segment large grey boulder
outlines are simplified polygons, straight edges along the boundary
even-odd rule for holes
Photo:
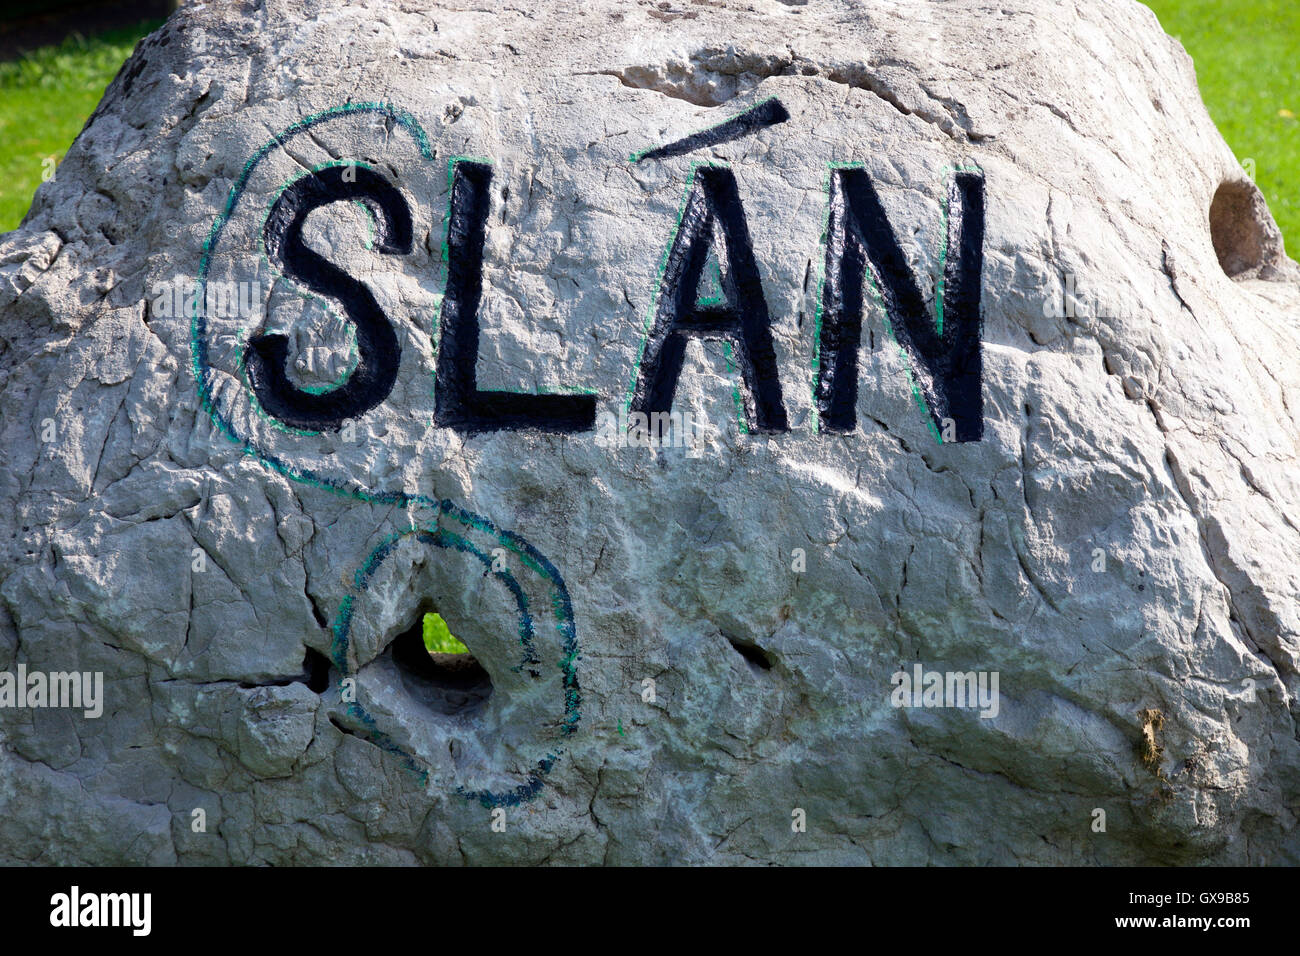
[[[1205,114],[1188,57],[1137,2],[706,1],[549,3],[530,10],[452,2],[190,4],[138,47],[19,230],[0,239],[0,667],[10,674],[102,673],[102,710],[0,701],[0,859],[105,863],[485,862],[1300,863],[1295,817],[1300,783],[1299,282],[1263,200]],[[417,625],[428,609],[443,615],[478,663],[424,656]],[[691,421],[651,448],[635,414],[671,411]],[[927,674],[970,676],[979,701],[926,695]]]

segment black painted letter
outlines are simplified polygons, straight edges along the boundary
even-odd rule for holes
[[[479,340],[478,310],[482,289],[482,261],[490,199],[491,166],[461,159],[454,167],[447,245],[448,273],[442,309],[435,391],[435,417],[438,424],[469,433],[492,430],[527,428],[561,432],[593,429],[595,424],[595,395],[536,394],[477,390],[476,369]]]
[[[303,223],[313,210],[337,201],[354,200],[366,205],[374,214],[377,230],[375,247],[386,254],[403,254],[411,251],[412,231],[410,208],[401,194],[386,178],[362,166],[334,166],[304,176],[286,188],[275,203],[264,225],[264,243],[269,260],[284,274],[317,293],[338,300],[355,328],[359,362],[343,385],[318,395],[298,388],[287,377],[289,339],[281,334],[262,334],[250,339],[245,354],[248,382],[265,411],[290,426],[310,430],[337,430],[346,421],[384,402],[396,381],[401,351],[395,331],[366,286],[309,248],[302,239]]]
[[[698,168],[662,276],[656,313],[648,334],[629,410],[648,414],[669,412],[684,360],[688,336],[730,339],[743,381],[744,401],[749,430],[757,432],[785,432],[788,428],[769,325],[769,317],[735,177],[726,167],[705,166]],[[721,289],[720,304],[698,299],[700,282],[710,251],[716,256]],[[722,243],[714,243],[715,224],[722,236]]]
[[[858,382],[857,358],[860,341],[865,269],[869,267],[881,296],[892,332],[907,354],[923,397],[936,423],[951,417],[957,442],[979,441],[983,432],[980,306],[984,220],[984,181],[980,174],[959,171],[947,189],[948,227],[946,260],[939,291],[940,325],[936,328],[866,171],[857,167],[832,171],[816,397],[822,425],[829,431],[846,432],[855,429]]]

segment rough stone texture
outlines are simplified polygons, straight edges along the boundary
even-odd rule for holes
[[[1264,205],[1200,104],[1191,61],[1145,8],[1128,0],[1010,1],[555,3],[531,12],[497,4],[273,1],[189,6],[138,47],[19,230],[0,239],[0,596],[0,666],[104,672],[106,711],[0,710],[0,859],[116,863],[490,862],[1299,863],[1300,710],[1298,277]],[[736,173],[766,294],[790,432],[740,434],[722,343],[691,345],[676,402],[715,425],[707,451],[599,447],[592,432],[463,434],[429,424],[451,156],[480,156],[494,163],[478,372],[481,388],[596,391],[602,410],[622,404],[692,163],[725,160]],[[811,369],[828,162],[864,164],[928,296],[939,265],[945,166],[978,163],[988,189],[983,281],[984,438],[973,444],[934,441],[874,305],[865,314],[856,433],[819,435],[812,426]],[[234,360],[252,328],[292,328],[300,383],[347,371],[347,340],[260,256],[258,229],[279,185],[322,163],[363,160],[398,185],[413,209],[414,252],[397,257],[369,248],[365,211],[344,203],[311,214],[306,241],[365,280],[399,332],[403,363],[390,399],[356,421],[356,438],[295,435],[254,414]],[[255,165],[211,258],[212,274],[263,282],[253,319],[212,323],[213,418],[199,399],[190,321],[154,310],[157,283],[197,275],[205,245],[247,163],[277,133],[282,139]],[[398,668],[389,641],[436,605],[494,679],[487,704],[458,712]],[[999,672],[1000,713],[891,707],[891,674],[918,661],[928,669]],[[361,590],[355,575],[382,541],[414,526],[456,529],[513,567],[534,611],[536,662],[518,669],[518,623],[509,592],[472,554],[401,536]],[[718,123],[773,95],[790,111],[789,122],[695,154],[632,164],[628,156]],[[580,702],[565,699],[562,601],[508,539],[432,503],[445,499],[523,537],[555,567],[572,602]],[[302,134],[284,132],[306,116],[356,102],[392,103],[427,132],[430,158],[401,124],[346,111]],[[351,598],[345,665],[372,724],[343,702],[339,666],[320,676]],[[498,834],[480,789],[513,794]],[[549,752],[556,756],[531,795],[516,791]]]

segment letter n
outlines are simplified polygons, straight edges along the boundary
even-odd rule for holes
[[[748,428],[756,432],[783,432],[788,430],[764,295],[734,174],[725,167],[703,166],[696,169],[664,267],[653,320],[648,331],[629,409],[649,415],[669,412],[684,360],[688,336],[730,340],[741,375]],[[716,300],[699,298],[700,281],[711,252],[717,261],[722,295]]]
[[[984,218],[984,180],[979,172],[959,171],[948,185],[945,206],[947,231],[936,294],[936,316],[933,320],[866,171],[858,167],[831,170],[815,396],[822,428],[834,432],[851,432],[857,425],[858,362],[865,277],[869,277],[881,301],[889,329],[907,357],[919,393],[934,423],[952,418],[957,442],[979,441],[983,432],[981,319],[980,307]]]

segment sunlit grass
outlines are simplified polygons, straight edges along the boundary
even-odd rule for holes
[[[74,35],[59,45],[37,49],[16,60],[0,62],[0,232],[15,229],[27,211],[46,170],[56,171],[59,162],[98,104],[108,83],[112,80],[139,40],[162,23],[156,20],[143,22],[136,27],[110,31],[89,39]]]
[[[460,654],[468,653],[468,648],[452,634],[444,619],[437,612],[431,612],[424,615],[422,631],[425,648],[431,653]]]

